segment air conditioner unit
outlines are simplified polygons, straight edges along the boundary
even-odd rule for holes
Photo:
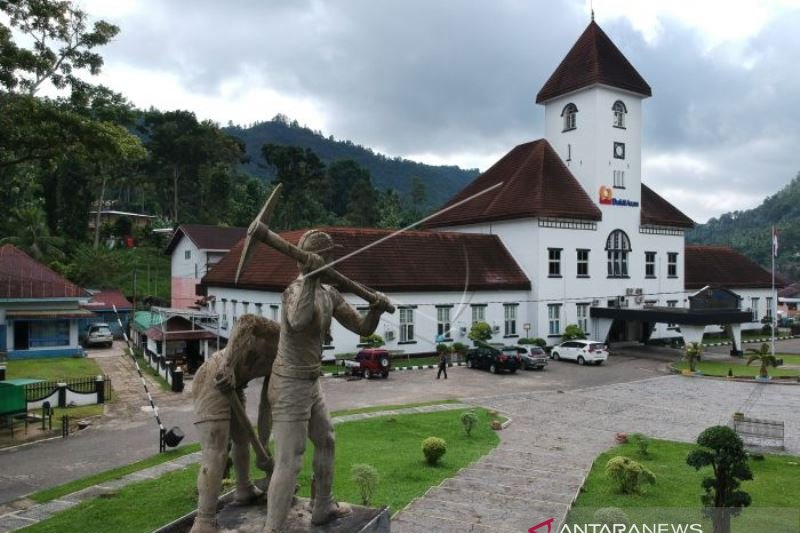
[[[644,296],[640,295],[637,295],[635,299],[635,301],[637,304],[641,304],[644,300]]]
[[[492,328],[493,333],[499,333],[500,331],[500,326],[498,325],[494,325]]]
[[[384,337],[386,341],[390,341],[394,340],[395,336],[395,332],[392,330],[386,330],[384,333]]]
[[[636,296],[644,294],[643,293],[643,289],[641,288],[636,288],[635,291]]]
[[[595,299],[593,300],[592,301],[592,306],[596,307],[600,305],[600,301],[599,299]]]
[[[631,288],[626,288],[626,296],[632,296],[634,293],[635,289]]]
[[[459,334],[460,336],[464,336],[467,334],[467,330],[466,326],[461,326],[459,329]]]

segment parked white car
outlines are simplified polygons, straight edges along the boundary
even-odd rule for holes
[[[95,346],[104,345],[108,347],[111,347],[113,343],[113,336],[108,324],[104,323],[95,323],[88,326],[84,340],[84,346],[88,347]]]
[[[574,360],[581,365],[588,363],[599,365],[608,359],[608,353],[606,345],[600,342],[589,340],[573,340],[564,342],[554,347],[551,351],[551,358],[555,360],[565,359],[568,360]]]

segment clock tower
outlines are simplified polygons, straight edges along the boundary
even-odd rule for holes
[[[603,213],[603,219],[619,226],[638,225],[641,202],[641,147],[642,101],[652,95],[651,88],[593,19],[586,29],[538,93],[536,102],[545,106],[546,138]]]

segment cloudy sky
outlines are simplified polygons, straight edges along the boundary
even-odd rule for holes
[[[282,113],[312,128],[367,146],[388,155],[484,170],[516,144],[543,137],[544,109],[534,103],[535,95],[589,22],[589,2],[582,0],[172,0],[82,0],[87,12],[120,25],[122,33],[102,51],[107,63],[101,81],[129,97],[137,106],[192,110],[200,117],[246,125]],[[730,210],[751,208],[783,187],[800,169],[800,0],[593,0],[597,21],[653,88],[653,97],[644,102],[644,181],[698,222]]]

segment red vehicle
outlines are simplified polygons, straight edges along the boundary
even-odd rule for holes
[[[391,366],[391,361],[388,350],[383,349],[364,349],[359,352],[353,360],[343,360],[342,364],[345,368],[346,375],[359,375],[368,379],[374,376],[388,377]]]

